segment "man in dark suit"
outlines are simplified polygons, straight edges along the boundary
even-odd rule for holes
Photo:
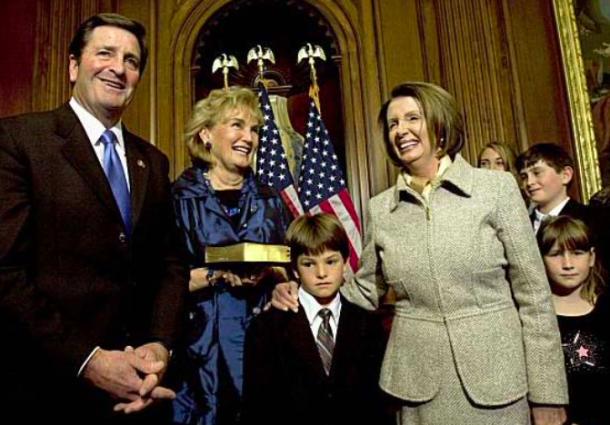
[[[379,318],[347,301],[339,295],[349,253],[349,241],[336,217],[326,214],[299,217],[288,227],[287,238],[293,260],[293,268],[300,281],[299,300],[302,307],[297,314],[271,309],[255,319],[247,335],[245,352],[243,425],[274,424],[351,424],[388,424],[393,422],[378,382],[385,341]]]
[[[70,46],[69,75],[74,90],[70,102],[52,111],[0,119],[0,336],[4,344],[0,354],[0,380],[4,389],[0,403],[2,414],[27,424],[42,420],[54,423],[129,423],[144,420],[143,413],[126,414],[146,409],[154,401],[173,397],[173,391],[160,385],[177,329],[188,278],[177,248],[169,189],[167,158],[153,146],[125,130],[120,118],[133,97],[146,63],[145,29],[141,24],[116,14],[99,14],[88,19],[79,28]]]

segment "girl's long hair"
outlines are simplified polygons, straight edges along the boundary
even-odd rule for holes
[[[537,235],[538,244],[542,255],[547,255],[556,243],[558,249],[562,251],[569,250],[578,250],[589,251],[596,246],[593,237],[589,228],[583,221],[567,216],[557,216],[544,221]],[[599,259],[599,255],[596,255],[594,264],[590,271],[589,275],[583,284],[580,294],[582,298],[594,306],[598,297],[605,289],[605,272],[602,267]]]

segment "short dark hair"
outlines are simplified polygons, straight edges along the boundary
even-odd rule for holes
[[[538,143],[530,147],[518,156],[516,161],[517,173],[521,172],[522,170],[535,164],[539,161],[543,161],[557,172],[561,172],[566,167],[570,167],[574,170],[574,163],[572,159],[565,149],[559,145],[554,143]]]
[[[444,89],[434,84],[425,82],[405,82],[393,88],[390,95],[390,99],[383,104],[378,115],[378,121],[383,130],[383,138],[387,154],[393,163],[401,167],[403,166],[393,147],[393,143],[389,138],[389,126],[387,120],[387,113],[390,103],[398,97],[412,97],[417,101],[421,108],[425,119],[432,148],[440,148],[439,157],[448,154],[452,159],[462,149],[465,137],[463,119],[453,96]]]
[[[320,213],[313,215],[303,215],[295,219],[288,228],[286,234],[286,244],[291,248],[291,260],[292,266],[296,269],[297,258],[301,255],[317,255],[321,254],[326,250],[339,251],[346,262],[350,254],[349,245],[349,239],[343,227],[337,218],[333,215],[326,213]]]
[[[146,66],[148,55],[148,51],[146,43],[146,31],[144,26],[139,22],[118,14],[112,13],[100,13],[89,18],[80,25],[75,34],[69,46],[69,53],[79,62],[84,48],[88,42],[91,34],[95,28],[102,26],[111,26],[123,29],[133,34],[136,38],[139,44],[141,57],[139,67],[140,73],[143,73]]]

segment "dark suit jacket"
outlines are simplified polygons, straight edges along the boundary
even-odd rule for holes
[[[572,199],[569,199],[565,206],[562,209],[559,215],[565,215],[585,221],[585,222],[589,220],[589,211],[588,207]]]
[[[15,409],[18,418],[39,414],[47,420],[58,419],[58,423],[67,423],[69,410],[76,410],[87,415],[89,423],[100,416],[95,409],[103,405],[105,413],[113,401],[84,385],[76,373],[93,348],[123,349],[125,345],[158,340],[171,347],[175,337],[187,284],[187,271],[178,255],[173,214],[170,202],[167,158],[153,146],[124,130],[133,212],[133,233],[131,239],[126,235],[119,211],[104,173],[81,124],[68,104],[52,111],[0,119],[0,340],[4,343],[0,355],[0,381],[5,389],[11,389],[9,396],[0,398],[1,414]]]
[[[244,374],[244,407],[242,419],[243,425],[274,424],[351,424],[387,424],[390,419],[383,403],[383,395],[379,387],[379,372],[385,344],[380,321],[369,313],[342,298],[342,307],[330,375],[325,374],[309,324],[302,307],[297,314],[272,309],[256,318],[248,332],[246,340]]]

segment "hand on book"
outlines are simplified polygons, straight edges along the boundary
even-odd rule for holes
[[[195,268],[190,271],[189,290],[190,292],[194,292],[203,288],[205,288],[213,285],[213,275],[210,274],[208,268]]]
[[[233,287],[242,286],[249,283],[249,280],[244,277],[243,278],[233,273],[226,271],[207,268],[198,268],[190,270],[189,291],[192,292],[205,288],[214,286],[221,283],[226,283]]]
[[[287,281],[287,276],[283,267],[259,266],[261,267],[249,267],[245,269],[230,271],[205,268],[200,268],[192,269],[190,273],[189,290],[193,292],[207,287],[211,287],[220,284],[227,284],[233,287],[241,287],[256,286],[259,284],[268,282],[273,285],[278,282]]]
[[[262,267],[256,267],[252,268],[241,275],[242,286],[256,286],[264,282],[271,281],[275,283],[276,272],[277,267],[271,267],[266,266]]]

